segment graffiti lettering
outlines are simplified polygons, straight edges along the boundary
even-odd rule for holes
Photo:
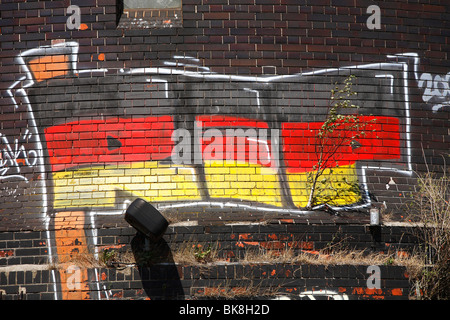
[[[429,73],[425,73],[421,75],[418,81],[418,86],[424,90],[422,97],[423,101],[427,103],[433,104],[432,111],[436,112],[442,108],[450,105],[450,72],[445,75],[433,75]]]
[[[0,132],[0,180],[3,180],[9,178],[20,178],[24,180],[28,180],[25,176],[21,174],[21,166],[33,167],[37,164],[38,154],[36,150],[31,149],[27,150],[26,144],[32,139],[32,133],[27,129],[24,134],[17,138],[11,143],[7,137]]]
[[[321,289],[317,290],[304,291],[297,296],[293,295],[281,295],[272,300],[299,300],[297,299],[304,300],[349,300],[348,295],[346,294],[327,289]]]
[[[317,291],[306,291],[300,294],[299,297],[302,298],[307,298],[310,300],[317,300],[325,298],[327,300],[349,300],[347,295],[345,294],[341,294],[331,290],[319,290]]]

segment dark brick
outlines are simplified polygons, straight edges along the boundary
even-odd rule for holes
[[[80,70],[107,68],[112,75],[122,69],[166,66],[175,54],[199,58],[197,63],[175,66],[176,71],[196,72],[208,68],[217,74],[248,76],[291,75],[329,68],[388,62],[387,56],[402,52],[415,52],[420,59],[418,77],[427,74],[443,77],[450,71],[450,63],[447,58],[449,28],[445,22],[449,7],[441,1],[410,2],[384,1],[382,8],[382,29],[369,31],[366,24],[368,4],[347,0],[284,1],[272,0],[211,0],[204,2],[196,0],[183,0],[182,26],[177,27],[125,29],[116,27],[121,15],[114,0],[93,0],[73,2],[82,8],[82,22],[89,27],[85,30],[67,30],[67,1],[37,1],[27,2],[11,0],[0,4],[1,14],[0,24],[2,93],[26,73],[16,62],[16,57],[26,50],[62,41],[76,41],[79,45],[76,67]],[[172,247],[189,240],[201,243],[219,242],[224,255],[242,255],[244,250],[236,246],[240,236],[251,234],[252,248],[264,245],[277,245],[287,241],[306,241],[316,250],[323,248],[331,241],[345,240],[345,245],[354,248],[384,251],[389,248],[412,251],[418,242],[414,237],[383,225],[381,237],[375,239],[366,227],[368,215],[362,212],[355,213],[355,220],[339,216],[323,216],[319,214],[287,216],[278,212],[266,219],[265,213],[234,211],[227,217],[223,209],[202,208],[189,213],[189,218],[206,224],[193,227],[169,227],[163,239]],[[43,215],[33,213],[42,207],[40,192],[19,197],[19,201],[5,199],[3,183],[1,192],[0,263],[3,267],[18,264],[46,263],[48,256]],[[429,165],[439,167],[445,164],[441,156],[448,151],[448,114],[443,87],[429,89],[432,94],[442,93],[442,102],[438,96],[424,102],[425,83],[421,87],[412,73],[408,89],[411,100],[411,145],[408,150],[414,171],[426,171]],[[130,84],[109,102],[121,100],[127,116],[133,118],[179,110],[181,123],[187,123],[193,112],[224,106],[233,93],[227,86],[244,85],[230,77],[227,81],[214,83],[213,89],[197,90],[196,84],[206,82],[198,72],[198,78],[188,80],[176,75],[160,75],[168,78],[176,107],[158,106],[163,100],[151,99]],[[46,120],[53,125],[81,119],[79,115],[68,117],[65,112],[68,105],[80,98],[85,102],[81,112],[89,113],[103,98],[91,92],[104,77],[91,73],[80,73],[80,79],[95,79],[84,90],[72,85],[55,86],[41,81],[43,89],[32,98],[50,107],[41,115],[36,114],[36,121]],[[284,97],[283,89],[250,82],[245,88],[259,90],[262,105],[270,104],[269,112],[258,113],[270,127],[274,125],[273,118],[288,116],[289,122],[319,121],[318,108],[293,110],[311,102],[315,107],[321,99],[299,97],[304,83],[286,83],[293,95]],[[371,171],[367,169],[367,188],[397,215],[404,215],[407,202],[417,183],[415,177],[401,176],[390,170]],[[129,250],[136,232],[120,218],[107,215],[94,216],[98,235],[96,243],[100,245],[124,245],[120,250]],[[16,137],[20,129],[33,127],[22,112],[23,102],[17,111],[8,96],[0,100],[1,136]],[[344,279],[351,274],[362,283],[367,275],[364,270],[356,268],[321,270],[307,267],[304,271],[308,274]],[[223,226],[224,221],[241,221],[249,218],[253,221],[281,221],[280,216],[286,221],[254,226]],[[402,101],[395,101],[395,107],[376,106],[371,109],[396,117]],[[387,280],[405,277],[400,270],[382,268]],[[397,165],[405,165],[405,132],[401,132],[402,159],[391,161]],[[238,267],[216,269],[222,277],[224,272],[241,273]],[[174,17],[173,12],[158,10],[161,20]],[[396,180],[395,188],[386,189],[386,183],[391,176]],[[283,275],[291,269],[275,267],[275,276]],[[244,271],[265,272],[268,277],[271,271],[246,267]],[[217,93],[217,99],[204,99],[204,94]],[[134,288],[125,295],[144,296]],[[375,163],[381,167],[391,165],[390,160]],[[171,276],[169,271],[159,270],[156,275]],[[118,90],[105,87],[108,96]],[[245,111],[248,105],[245,101],[239,108]],[[235,116],[231,108],[226,115]],[[183,211],[180,219],[188,219]],[[363,82],[369,79],[362,77],[357,80]],[[158,107],[148,107],[155,102]],[[55,194],[50,190],[49,199]],[[430,80],[430,86],[438,82]],[[43,150],[47,162],[47,150]],[[370,98],[368,104],[376,103]],[[26,272],[25,281],[30,279]]]

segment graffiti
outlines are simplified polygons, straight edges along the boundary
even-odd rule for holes
[[[330,290],[319,290],[317,291],[307,291],[303,292],[298,296],[301,298],[307,298],[310,300],[322,300],[322,298],[325,298],[325,300],[349,300],[347,295],[346,294],[338,293],[334,291]]]
[[[356,287],[349,288],[343,287],[326,289],[316,289],[303,291],[299,294],[280,294],[272,300],[350,300],[357,299],[380,300],[389,299],[389,297],[402,297],[405,293],[403,288],[390,288],[380,289],[382,288]]]
[[[41,195],[40,210],[47,229],[50,259],[64,262],[77,254],[91,253],[96,241],[96,220],[102,216],[121,218],[127,205],[138,196],[147,200],[163,211],[196,212],[218,209],[245,210],[300,214],[310,214],[304,209],[308,196],[308,174],[313,171],[318,159],[314,148],[318,131],[324,122],[331,87],[353,73],[358,80],[355,89],[358,93],[355,103],[360,105],[358,117],[363,122],[371,122],[371,130],[348,146],[341,146],[331,160],[332,166],[322,175],[331,185],[326,195],[327,203],[337,210],[368,208],[371,204],[366,176],[367,170],[390,171],[411,176],[410,118],[407,80],[412,69],[408,56],[387,57],[388,62],[322,70],[286,76],[239,76],[214,73],[206,67],[197,67],[197,59],[175,55],[175,62],[167,61],[160,67],[111,70],[77,68],[78,43],[62,42],[55,45],[25,51],[17,59],[26,74],[10,86],[8,93],[17,112],[22,112],[29,123],[16,140],[1,134],[0,179],[14,176],[34,183],[25,187],[15,181],[2,189],[2,194],[10,198],[26,192]],[[66,272],[53,275],[66,283],[73,275]],[[87,287],[82,284],[75,296],[86,298]],[[81,274],[82,283],[99,277],[95,274]],[[70,298],[72,293],[66,285],[66,293],[57,298]]]
[[[335,290],[323,289],[305,291],[299,294],[298,296],[294,295],[280,295],[272,300],[350,300],[347,294],[334,291]]]
[[[450,105],[450,72],[445,75],[433,75],[429,73],[423,73],[418,80],[418,84],[419,88],[423,88],[424,90],[422,98],[425,103],[431,104],[433,105],[432,109],[434,113],[441,109]]]
[[[331,191],[327,198],[336,198],[331,204],[337,207],[368,207],[370,203],[365,182],[365,170],[370,169],[410,172],[409,121],[409,104],[404,82],[408,64],[395,62],[318,71],[289,76],[252,77],[216,74],[204,68],[192,72],[194,60],[187,57],[184,63],[164,63],[165,67],[122,70],[116,73],[105,70],[77,70],[76,63],[78,48],[77,43],[62,43],[55,46],[30,50],[20,55],[27,74],[23,83],[41,141],[45,141],[46,163],[53,187],[52,209],[73,209],[89,207],[118,213],[124,202],[138,196],[159,205],[161,209],[188,208],[194,206],[286,211],[301,214],[306,203],[307,177],[318,160],[314,148],[317,133],[323,122],[307,120],[318,119],[324,112],[331,85],[351,73],[375,86],[376,90],[369,89],[364,82],[357,102],[363,104],[360,118],[364,123],[375,120],[374,128],[350,146],[342,146],[332,160],[332,168],[324,174],[338,191]],[[59,97],[48,93],[45,86],[53,83],[63,88],[75,88],[72,101],[58,101]],[[226,134],[230,131],[243,137],[245,143],[233,143]],[[377,101],[389,101],[380,109],[387,114],[371,115],[377,105]],[[99,77],[94,87],[84,73],[96,73]],[[266,135],[246,138],[247,131],[256,129]],[[177,150],[194,162],[178,161]],[[174,144],[180,132],[188,139],[183,143]],[[50,111],[61,124],[44,117]],[[186,81],[181,91],[178,87],[180,77]],[[381,161],[390,166],[370,166]],[[361,184],[360,191],[347,186]],[[274,105],[288,110],[278,113]],[[317,116],[309,116],[312,109]]]
[[[32,139],[32,134],[27,128],[24,133],[18,138],[16,138],[11,144],[6,136],[0,133],[0,180],[16,178],[27,180],[25,176],[21,174],[21,168],[25,166],[29,168],[34,167],[37,163],[37,159],[38,155],[37,151],[32,149],[27,150],[26,144]]]
[[[30,206],[27,214],[35,213],[42,210],[42,203],[46,201],[45,177],[42,165],[42,149],[39,143],[39,137],[31,120],[25,116],[21,123],[26,123],[26,127],[12,130],[5,130],[0,133],[0,197],[2,204],[1,211],[7,208],[2,203],[14,203],[19,204],[26,201],[31,198],[35,199],[40,198],[41,202],[37,201],[38,205],[34,207]]]

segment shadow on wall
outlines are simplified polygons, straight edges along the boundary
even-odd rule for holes
[[[141,233],[137,232],[136,236],[131,240],[131,246],[145,293],[151,300],[163,300],[184,299],[184,293],[177,268],[174,262],[171,250],[166,241],[162,238],[157,241],[151,241]]]

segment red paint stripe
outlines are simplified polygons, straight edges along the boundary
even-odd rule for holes
[[[247,163],[258,164],[267,167],[271,167],[271,149],[270,132],[267,130],[267,139],[261,139],[259,133],[258,129],[268,129],[269,127],[267,123],[262,121],[251,119],[219,115],[205,115],[196,117],[197,123],[197,127],[200,127],[199,123],[201,120],[201,127],[207,129],[216,128],[231,128],[235,129],[244,128],[254,128],[258,136],[258,140],[250,139],[244,136],[244,141],[239,138],[234,138],[233,144],[234,148],[230,150],[230,141],[226,136],[226,131],[222,130],[222,136],[215,137],[209,141],[201,140],[202,154],[204,160],[219,160],[221,152],[223,157],[220,160],[235,160],[240,163]],[[219,155],[208,152],[207,147],[210,151],[213,148],[219,151]]]
[[[267,167],[270,167],[272,162],[271,145],[270,137],[266,140],[261,139],[255,140],[247,137],[239,138],[234,138],[233,147],[230,147],[230,141],[224,136],[215,137],[208,142],[201,138],[202,154],[204,160],[234,160],[240,163],[249,163],[256,164]],[[214,149],[215,153],[210,152]]]
[[[45,130],[50,162],[53,171],[58,171],[86,164],[117,163],[161,160],[170,157],[174,144],[171,138],[174,127],[172,116],[160,116],[130,119],[116,118],[86,120],[73,122],[51,127]],[[346,165],[354,163],[359,160],[400,160],[400,125],[398,119],[390,117],[383,117],[361,116],[360,121],[370,123],[365,135],[356,139],[360,147],[352,149],[349,145],[340,146],[328,166]],[[282,136],[284,157],[289,172],[303,172],[312,170],[313,166],[317,164],[318,158],[315,146],[317,142],[316,136],[323,123],[319,122],[310,123],[283,123],[281,132]],[[229,116],[208,115],[196,117],[204,128],[219,127],[244,127],[265,129],[269,127],[266,122]],[[257,155],[251,154],[249,146],[256,143],[245,138],[245,162],[260,163],[262,153]],[[228,159],[226,139],[219,139],[210,142],[200,141],[204,150],[211,142],[223,145],[223,158]],[[258,151],[267,149],[271,150],[270,135],[268,131],[268,141],[257,143]],[[239,152],[242,152],[236,141],[233,152],[233,159],[239,159]],[[344,124],[337,132],[353,135],[357,132],[348,130]],[[120,146],[108,148],[108,136],[113,138]],[[207,153],[203,159],[208,160]]]
[[[58,171],[86,164],[109,163],[160,160],[170,156],[174,145],[171,138],[174,127],[172,116],[159,116],[134,119],[114,118],[76,121],[48,128],[45,131],[49,155],[49,159],[53,171]],[[108,136],[114,144],[108,146]]]
[[[348,143],[339,147],[328,163],[328,167],[334,167],[340,165],[347,165],[352,164],[359,160],[396,160],[400,159],[400,128],[399,119],[390,117],[360,116],[360,123],[366,123],[365,134],[354,140],[358,143],[359,147],[353,149]],[[284,158],[289,172],[304,172],[313,170],[313,166],[318,164],[319,156],[316,147],[318,141],[316,137],[323,123],[317,122],[311,123],[284,123],[282,127],[282,134]],[[351,137],[358,132],[355,130],[346,130],[350,125],[344,124],[335,131],[335,135],[332,137],[329,150],[340,141],[339,135],[344,133],[344,137]]]

